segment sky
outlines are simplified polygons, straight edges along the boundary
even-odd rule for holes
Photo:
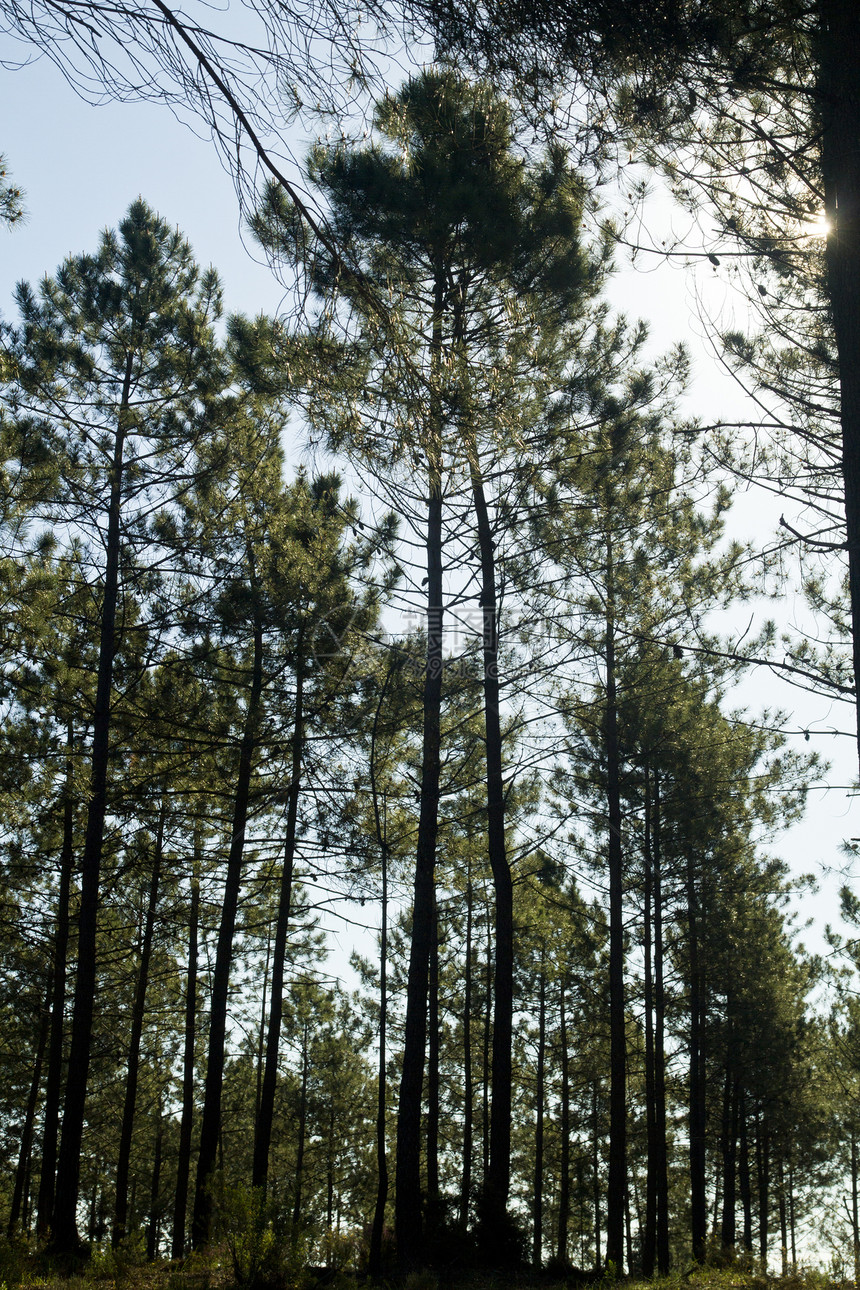
[[[27,221],[10,231],[0,230],[0,316],[14,320],[13,287],[18,280],[36,281],[68,255],[95,249],[101,229],[116,225],[138,194],[187,235],[201,263],[216,265],[224,283],[226,309],[249,313],[277,311],[285,292],[242,231],[235,192],[210,139],[197,137],[159,104],[110,104],[96,108],[79,99],[47,58],[17,70],[0,70],[0,144],[15,183],[26,191]],[[765,705],[787,710],[786,727],[812,731],[809,743],[798,734],[797,747],[817,749],[833,763],[828,780],[839,788],[814,788],[806,818],[770,847],[798,872],[813,872],[821,881],[820,895],[805,898],[798,918],[813,917],[815,926],[804,939],[812,948],[821,949],[824,923],[839,924],[837,893],[846,861],[839,848],[844,840],[860,834],[860,811],[850,789],[857,775],[852,738],[828,733],[831,728],[850,732],[854,713],[847,705],[797,691],[764,670],[751,673],[739,691],[738,702],[756,713]],[[623,265],[610,288],[611,303],[632,317],[643,316],[652,324],[654,350],[685,340],[693,352],[693,377],[686,407],[704,419],[732,418],[741,406],[739,392],[716,364],[696,309],[699,300],[712,315],[740,308],[727,281],[701,260],[695,270],[662,265],[657,258],[644,256],[636,269]],[[731,516],[735,532],[764,539],[778,520],[778,508],[756,491],[739,493]],[[649,230],[655,243],[684,230],[686,217],[659,196],[648,207]],[[790,589],[778,611],[783,622],[804,621],[805,611],[798,593]],[[23,46],[0,45],[0,60],[17,60],[28,53]],[[302,458],[299,433],[287,451],[293,466]],[[300,156],[307,145],[298,137],[294,148]]]

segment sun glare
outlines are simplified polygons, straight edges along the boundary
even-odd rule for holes
[[[803,236],[813,239],[824,239],[829,235],[832,226],[825,213],[821,211],[813,218],[805,222],[802,227]]]

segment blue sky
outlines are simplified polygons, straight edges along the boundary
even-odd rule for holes
[[[228,311],[276,311],[284,293],[265,264],[252,258],[240,235],[240,219],[235,192],[209,138],[198,138],[159,104],[110,104],[96,108],[80,100],[47,58],[0,76],[0,144],[14,179],[26,192],[27,221],[8,232],[0,228],[0,315],[13,318],[12,290],[19,279],[36,281],[68,255],[95,249],[100,229],[115,225],[138,194],[188,236],[201,263],[215,265],[223,278]],[[688,406],[707,420],[737,411],[737,392],[717,372],[693,308],[696,291],[717,307],[730,295],[720,277],[701,265],[694,277],[675,268],[646,273],[627,269],[618,275],[610,291],[613,303],[635,317],[640,313],[652,319],[658,349],[678,340],[690,341],[694,351],[694,379]],[[817,870],[842,863],[837,849],[842,838],[860,834],[855,802],[842,787],[829,793],[813,792],[807,819],[773,848],[799,870]],[[763,672],[757,672],[743,685],[742,698],[752,709],[767,704],[796,710],[790,724],[850,729],[851,710],[800,694]],[[857,775],[851,739],[817,735],[810,746],[835,759],[832,782],[845,786]],[[764,536],[775,520],[770,507],[755,494],[739,498],[736,523]],[[820,924],[836,917],[834,879],[830,879],[821,899],[806,906]],[[684,221],[663,202],[652,208],[652,217],[668,225]],[[4,46],[6,59],[27,55],[26,48]],[[790,598],[784,611],[789,622],[795,610]],[[658,245],[664,232],[651,233]]]
[[[179,226],[191,242],[201,263],[216,265],[224,281],[227,309],[252,313],[276,310],[283,293],[265,263],[255,263],[242,244],[238,206],[232,183],[208,138],[198,138],[162,105],[145,103],[91,106],[79,98],[47,58],[0,76],[0,149],[6,157],[14,181],[26,191],[27,221],[8,232],[0,230],[0,310],[7,319],[14,313],[10,293],[21,278],[33,281],[54,270],[65,256],[94,250],[102,228],[116,225],[132,201],[140,195],[168,221]]]

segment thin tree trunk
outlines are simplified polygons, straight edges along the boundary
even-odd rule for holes
[[[263,635],[261,618],[256,613],[253,628],[253,657],[250,689],[239,759],[229,853],[212,985],[209,1038],[200,1143],[192,1222],[192,1243],[195,1249],[204,1246],[209,1240],[213,1200],[210,1189],[217,1155],[221,1123],[221,1109],[230,969],[233,956],[233,942],[243,866],[245,838],[254,754],[260,717],[263,680]]]
[[[67,725],[65,783],[63,797],[63,829],[59,868],[60,874],[53,955],[53,977],[50,1031],[43,1115],[42,1147],[37,1217],[37,1234],[44,1237],[50,1228],[54,1197],[63,1062],[67,956],[70,925],[70,901],[74,851],[74,794],[73,727],[70,719]]]
[[[606,778],[608,837],[610,950],[609,974],[610,1012],[610,1122],[606,1252],[607,1266],[611,1265],[617,1277],[622,1274],[624,1261],[624,1217],[626,1188],[626,1029],[624,971],[623,880],[622,827],[615,657],[614,588],[613,549],[611,536],[607,540],[606,687],[604,727],[606,754]]]
[[[422,1244],[420,1159],[422,1094],[426,1043],[428,980],[433,915],[440,773],[440,722],[443,667],[442,464],[442,427],[438,393],[433,392],[430,419],[430,441],[427,445],[428,474],[427,565],[427,628],[426,665],[423,696],[422,767],[405,1024],[397,1128],[395,1226],[398,1260],[402,1270],[413,1269],[421,1259]],[[434,277],[434,309],[431,362],[438,376],[442,346],[442,312],[445,288],[442,266],[437,265]]]
[[[44,1004],[41,1010],[36,1050],[33,1066],[33,1073],[26,1106],[19,1147],[19,1152],[7,1231],[11,1240],[20,1220],[24,1219],[22,1225],[26,1227],[27,1202],[29,1191],[30,1165],[34,1132],[35,1119],[42,1076],[42,1070],[50,1027],[53,973],[48,983]]]
[[[440,1216],[439,1150],[440,1100],[440,1029],[439,1006],[439,937],[438,906],[434,898],[433,923],[431,940],[428,985],[428,1052],[427,1075],[426,1160],[426,1190],[425,1223],[427,1231],[427,1241],[432,1243],[435,1239]]]
[[[301,1216],[303,1179],[307,1124],[307,1105],[309,1062],[308,1039],[308,1022],[304,1021],[303,1026],[302,1057],[302,1068],[298,1125],[298,1133],[294,1185],[294,1198],[292,1218],[294,1240],[297,1238]]]
[[[183,1065],[182,1100],[172,1234],[172,1257],[177,1260],[183,1257],[185,1250],[185,1231],[191,1152],[194,1105],[195,1046],[197,1001],[198,930],[200,899],[199,875],[201,858],[200,851],[199,828],[195,828],[188,939],[188,960],[186,988]]]
[[[601,1194],[598,1125],[598,1085],[596,1080],[592,1086],[592,1174],[593,1198],[595,1254],[595,1271],[600,1271],[602,1266],[601,1249],[601,1217],[600,1198]]]
[[[471,879],[471,854],[467,858],[466,909],[466,955],[464,971],[463,1015],[463,1063],[464,1075],[462,1159],[459,1219],[461,1228],[465,1231],[468,1225],[471,1188],[473,1137],[473,1088],[471,1031],[472,1008],[472,950],[473,928],[473,891]]]
[[[794,1173],[793,1164],[790,1160],[789,1165],[787,1200],[788,1198],[788,1211],[791,1261],[791,1269],[793,1273],[797,1271],[796,1240],[794,1190]]]
[[[510,1174],[512,1090],[513,978],[513,882],[506,852],[504,787],[502,773],[502,736],[501,732],[496,575],[494,543],[476,443],[470,436],[469,449],[471,482],[481,568],[480,599],[483,620],[482,637],[487,794],[488,856],[493,879],[495,899],[495,943],[490,1154],[490,1171],[484,1195],[490,1240],[498,1240],[505,1233]]]
[[[787,1213],[784,1170],[784,1164],[780,1155],[777,1172],[778,1194],[778,1208],[780,1227],[781,1253],[781,1273],[784,1278],[788,1273],[788,1240]]]
[[[483,1014],[484,1018],[482,1050],[483,1065],[482,1070],[482,1187],[486,1185],[489,1173],[490,1147],[490,1060],[492,1025],[492,935],[490,913],[487,909],[487,941],[485,963],[485,990]]]
[[[378,1182],[370,1244],[368,1269],[372,1278],[379,1278],[382,1273],[382,1243],[385,1211],[389,1184],[386,1142],[387,1081],[386,1068],[387,1008],[388,999],[387,978],[388,916],[388,848],[384,804],[382,820],[380,818],[373,757],[371,753],[371,775],[377,838],[380,844],[382,871],[382,885],[380,947],[380,1010],[377,1091],[376,1145]]]
[[[652,835],[654,934],[654,958],[655,1060],[654,1079],[656,1158],[656,1239],[657,1271],[662,1276],[668,1275],[670,1268],[668,1164],[666,1094],[664,957],[663,934],[662,862],[660,822],[660,776],[655,772]]]
[[[141,1044],[157,905],[160,885],[166,812],[166,802],[163,798],[159,813],[143,932],[141,940],[139,968],[132,1011],[123,1114],[121,1124],[116,1179],[115,1201],[111,1243],[115,1248],[127,1234],[129,1172],[138,1083]]]
[[[53,1249],[58,1253],[73,1254],[78,1247],[77,1216],[84,1119],[96,992],[97,923],[100,899],[100,878],[107,799],[107,782],[110,748],[111,704],[119,578],[121,503],[125,444],[134,355],[127,353],[110,476],[110,489],[107,519],[105,576],[100,629],[99,654],[91,755],[90,784],[86,829],[81,865],[81,882],[78,912],[78,947],[69,1057],[51,1229]]]
[[[723,1115],[723,1205],[721,1231],[722,1246],[727,1250],[733,1250],[736,1243],[736,1187],[739,1083],[732,1073],[731,1065],[727,1062]],[[728,1035],[730,1050],[733,1041],[732,1028],[730,1024]]]
[[[302,640],[300,631],[297,648],[295,709],[291,742],[291,767],[287,806],[286,830],[276,926],[265,1062],[258,1115],[255,1128],[252,1185],[266,1191],[277,1079],[277,1072],[283,1009],[284,974],[296,845],[298,804],[300,795],[304,732],[303,692],[304,688],[304,665],[302,655]]]
[[[257,1038],[256,1063],[256,1085],[254,1109],[255,1139],[255,1159],[257,1138],[256,1133],[261,1107],[266,1044],[266,1022],[269,1009],[269,991],[272,951],[271,925],[268,925],[266,937],[266,951],[261,994],[260,1017]]]
[[[566,981],[563,974],[560,984],[560,1056],[561,1078],[560,1121],[560,1154],[559,1201],[556,1252],[557,1261],[560,1265],[565,1266],[568,1260],[568,1234],[570,1206],[570,1090],[566,998]]]
[[[750,1172],[748,1131],[745,1090],[741,1083],[739,1090],[738,1118],[739,1122],[739,1142],[738,1181],[743,1217],[743,1249],[751,1253],[753,1247],[752,1228],[752,1194]]]
[[[146,1238],[147,1259],[152,1262],[157,1258],[160,1232],[160,1207],[159,1202],[163,1141],[163,1117],[160,1097],[157,1108],[157,1122],[150,1192],[150,1202]]]
[[[655,1086],[654,1011],[652,964],[652,936],[653,864],[651,837],[651,810],[649,769],[646,761],[644,769],[644,838],[643,851],[644,873],[643,912],[643,945],[644,973],[643,994],[645,1033],[645,1100],[647,1148],[645,1221],[642,1236],[642,1275],[650,1279],[653,1275],[656,1263],[657,1163],[658,1152]]]
[[[769,1233],[769,1180],[770,1150],[769,1133],[765,1115],[756,1115],[757,1124],[756,1147],[759,1206],[759,1250],[763,1273],[767,1272],[768,1241]]]
[[[542,1263],[543,1231],[544,1112],[545,1086],[546,1011],[545,950],[542,946],[539,970],[538,1029],[536,1081],[536,1111],[534,1157],[532,1217],[533,1221],[532,1262],[535,1268],[540,1268]]]
[[[382,1244],[385,1214],[389,1185],[386,1137],[387,1086],[386,1057],[388,988],[387,984],[388,944],[388,868],[387,811],[384,791],[380,811],[380,795],[377,777],[376,758],[380,719],[386,694],[394,669],[393,660],[389,665],[376,708],[372,727],[369,766],[375,833],[380,853],[382,873],[380,948],[380,1007],[376,1129],[377,1191],[369,1250],[368,1270],[372,1278],[379,1279],[382,1274]]]
[[[691,1234],[692,1254],[694,1261],[701,1263],[705,1261],[707,1236],[705,1063],[703,1021],[704,1003],[699,941],[700,923],[695,871],[692,856],[688,856],[686,882],[690,996],[689,1122],[689,1169],[691,1196]]]
[[[819,0],[819,53],[820,63],[821,155],[826,214],[829,226],[825,253],[828,291],[839,364],[843,478],[852,628],[855,691],[860,696],[860,364],[856,361],[860,348],[860,97],[856,91],[860,78],[860,13],[854,0]],[[857,710],[858,751],[860,755],[860,704]]]
[[[852,1123],[850,1136],[851,1158],[851,1208],[853,1251],[853,1259],[855,1275],[855,1288],[860,1284],[860,1204],[858,1204],[858,1178],[860,1171],[860,1165],[858,1165],[858,1149],[856,1129]]]

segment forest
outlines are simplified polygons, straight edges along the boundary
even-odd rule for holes
[[[239,314],[170,215],[138,197],[93,244],[19,288],[0,319],[0,544],[2,751],[0,762],[0,1278],[10,1290],[50,1274],[122,1281],[162,1268],[166,1290],[290,1290],[363,1278],[424,1290],[480,1270],[577,1282],[663,1278],[703,1266],[788,1280],[815,1265],[842,1286],[860,1281],[860,898],[846,881],[830,924],[806,945],[815,877],[780,857],[781,831],[813,810],[828,760],[791,717],[792,685],[839,702],[851,747],[860,745],[860,17],[849,0],[655,0],[365,6],[247,4],[257,34],[164,4],[0,0],[3,33],[53,58],[82,94],[155,98],[209,130],[233,173],[247,237],[286,286],[282,313]],[[707,215],[708,241],[650,249],[730,271],[747,298],[749,325],[713,337],[722,361],[751,396],[749,421],[690,415],[691,357],[681,343],[655,353],[646,324],[609,299],[622,259],[646,250],[650,181],[688,213]],[[737,492],[753,487],[783,508],[774,532],[748,539],[733,516]],[[28,199],[0,167],[0,222],[9,255]],[[291,160],[277,130],[307,109],[318,142]],[[739,701],[739,685],[777,675],[785,705]],[[777,607],[796,598],[806,607],[786,628]],[[857,843],[845,821],[846,875]],[[394,52],[419,50],[405,72]]]

